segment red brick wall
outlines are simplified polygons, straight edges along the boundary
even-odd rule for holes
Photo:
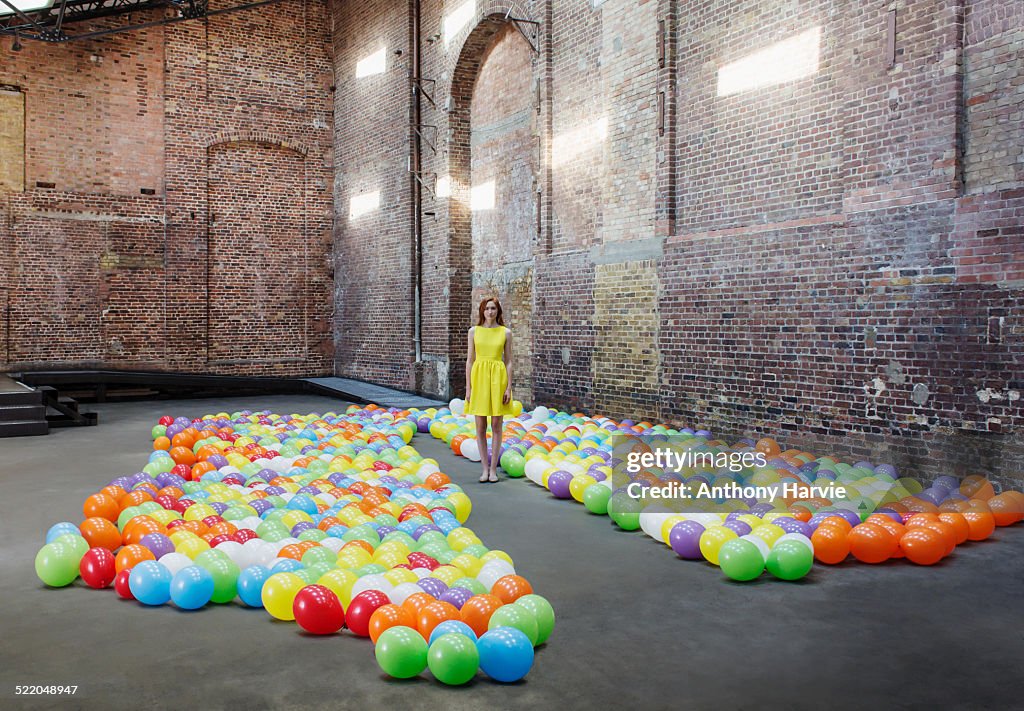
[[[331,179],[333,174],[331,84],[326,5],[317,0],[290,0],[260,9],[63,45],[23,42],[24,51],[11,54],[7,38],[1,43],[0,83],[18,86],[26,93],[26,192],[0,194],[6,219],[0,227],[0,245],[10,268],[3,271],[10,299],[10,339],[5,339],[0,368],[113,367],[235,374],[326,374],[332,369]],[[215,0],[210,9],[229,6],[228,0]],[[157,10],[136,20],[159,18]]]

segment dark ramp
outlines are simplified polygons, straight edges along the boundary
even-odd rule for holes
[[[555,631],[525,682],[504,687],[481,676],[465,688],[447,689],[428,677],[404,683],[384,678],[375,662],[370,641],[343,636],[306,638],[293,623],[276,623],[264,612],[232,604],[186,614],[169,605],[154,610],[87,587],[46,590],[33,575],[33,559],[49,526],[61,520],[81,521],[81,500],[115,476],[136,472],[148,454],[149,431],[160,414],[197,415],[225,410],[270,408],[283,413],[340,410],[348,403],[317,397],[281,397],[97,405],[100,426],[56,431],[44,441],[23,438],[0,443],[0,630],[0,700],[4,708],[223,709],[560,709],[1006,709],[1022,707],[1024,532],[1000,528],[992,542],[964,546],[933,570],[905,564],[817,566],[805,583],[783,583],[766,577],[754,584],[731,584],[709,565],[681,561],[642,534],[617,531],[608,518],[589,515],[579,504],[558,501],[526,480],[504,480],[494,485],[476,484],[480,465],[454,458],[443,443],[419,434],[413,443],[469,491],[475,508],[469,523],[489,547],[506,550],[539,593],[551,599],[558,617]],[[13,697],[15,684],[79,684],[77,697]]]

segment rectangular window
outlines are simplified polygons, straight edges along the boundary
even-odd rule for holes
[[[14,88],[0,88],[0,192],[24,191],[25,167],[25,110],[24,93]]]

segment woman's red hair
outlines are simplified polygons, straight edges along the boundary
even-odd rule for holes
[[[497,297],[490,296],[484,298],[480,303],[478,309],[478,320],[477,325],[482,326],[485,322],[484,310],[487,304],[492,301],[496,304],[497,310],[496,323],[504,327],[502,307]]]

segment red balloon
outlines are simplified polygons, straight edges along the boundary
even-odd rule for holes
[[[236,540],[233,535],[227,534],[220,534],[210,539],[209,543],[212,549],[216,547],[223,543],[231,541],[231,542],[235,542]]]
[[[159,418],[158,423],[164,426],[168,426],[174,423],[174,418],[170,416],[166,415]]]
[[[259,537],[257,533],[250,529],[240,529],[231,537],[236,541],[240,543],[244,543],[252,539]]]
[[[318,635],[336,634],[345,625],[345,614],[337,595],[327,587],[319,585],[308,585],[297,593],[293,603],[293,612],[296,622],[307,632]]]
[[[92,588],[100,589],[109,587],[117,575],[115,567],[115,556],[110,550],[100,547],[93,547],[83,557],[80,563],[80,573],[84,582]]]
[[[346,613],[346,625],[356,636],[369,637],[369,624],[370,618],[376,609],[390,602],[389,598],[383,592],[376,590],[366,590],[353,597]]]
[[[126,568],[118,572],[114,580],[114,585],[116,593],[122,598],[130,600],[135,600],[134,596],[131,592],[129,586],[129,579],[131,568]]]

